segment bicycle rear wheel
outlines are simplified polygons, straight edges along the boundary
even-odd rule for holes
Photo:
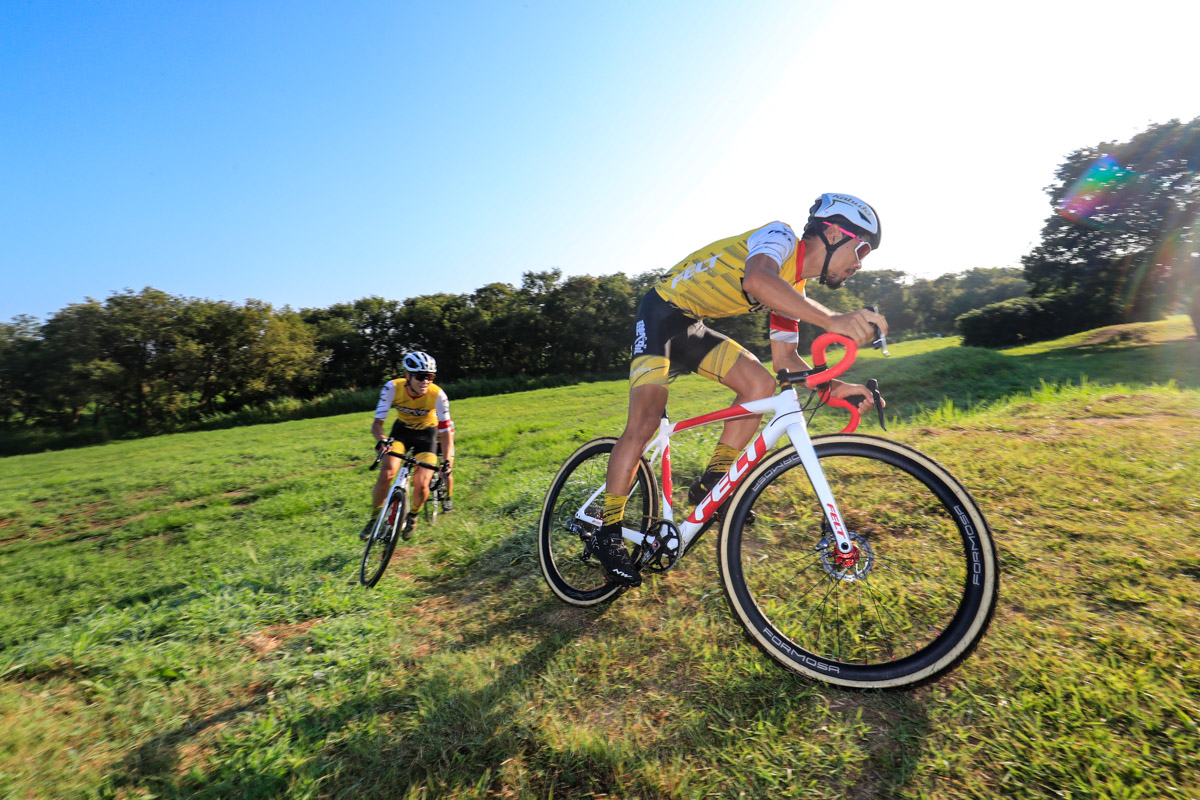
[[[623,585],[609,581],[592,549],[592,538],[599,528],[609,456],[616,441],[612,436],[587,442],[566,461],[552,482],[544,502],[538,530],[538,552],[543,575],[549,586],[563,602],[577,606],[590,606],[610,600],[623,590]],[[656,480],[645,458],[640,458],[638,463],[623,522],[623,526],[644,532],[648,530],[653,519],[659,516],[659,494]],[[630,555],[636,564],[641,554],[641,546],[631,546]]]
[[[360,567],[360,583],[367,587],[374,587],[386,569],[396,546],[400,531],[408,510],[407,495],[404,489],[398,487],[392,494],[381,516],[381,520],[366,543]]]
[[[901,688],[927,683],[954,668],[975,648],[989,624],[997,600],[998,566],[992,536],[980,509],[965,488],[936,462],[903,445],[877,437],[837,434],[813,439],[822,469],[834,493],[855,551],[840,558],[829,525],[794,446],[771,454],[739,487],[717,544],[725,593],[737,618],[757,646],[786,668],[821,681],[854,688]],[[758,517],[753,525],[743,525],[752,506]]]

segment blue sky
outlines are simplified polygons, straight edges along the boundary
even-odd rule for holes
[[[519,285],[522,272],[558,267],[568,274],[636,273],[669,265],[703,244],[778,218],[800,225],[812,198],[822,191],[852,191],[876,206],[885,224],[884,246],[865,265],[929,276],[980,266],[1013,266],[1038,238],[1054,169],[1072,149],[1133,135],[1153,122],[1200,117],[1190,42],[1170,32],[1200,30],[1200,5],[1151,0],[1135,4],[1012,1],[1001,5],[870,0],[563,2],[8,2],[0,13],[0,321],[25,313],[42,319],[71,303],[147,286],[184,296],[318,308],[371,295],[401,298],[436,292],[466,293],[495,280]]]

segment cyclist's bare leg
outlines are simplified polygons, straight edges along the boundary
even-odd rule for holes
[[[664,385],[645,384],[630,389],[628,415],[626,427],[616,443],[610,455],[607,473],[607,491],[613,494],[628,494],[638,461],[646,444],[657,430],[666,406],[669,389]]]
[[[742,355],[720,382],[735,391],[734,405],[769,397],[773,394],[776,387],[776,381],[767,369],[756,359]],[[762,419],[762,414],[751,417],[733,420],[725,423],[719,442],[738,451],[744,449],[754,435]]]
[[[382,508],[386,500],[388,491],[399,469],[401,462],[398,458],[388,454],[382,460],[378,472],[377,480],[372,491],[372,499],[373,507],[377,509]]]
[[[422,508],[429,495],[429,486],[432,475],[430,470],[419,467],[414,467],[412,486],[412,499],[410,507],[414,512]]]

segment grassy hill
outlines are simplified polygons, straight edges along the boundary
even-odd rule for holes
[[[619,431],[626,411],[623,381],[454,401],[459,446],[455,512],[403,544],[376,590],[357,587],[358,531],[369,503],[370,413],[195,433],[0,460],[0,798],[455,797],[1197,797],[1200,783],[1200,349],[1184,317],[1160,323],[1103,329],[1056,342],[1005,351],[966,349],[950,338],[897,344],[890,360],[867,352],[851,376],[881,378],[893,436],[941,460],[973,491],[995,529],[1002,565],[1001,602],[989,634],[963,667],[932,686],[906,693],[852,693],[792,678],[747,644],[726,608],[709,545],[603,610],[580,611],[553,601],[538,572],[533,533],[546,483],[581,441]],[[689,376],[673,387],[671,413],[677,419],[722,405],[728,392]],[[680,438],[676,478],[684,486],[710,450],[716,430]],[[813,428],[841,428],[828,411]]]

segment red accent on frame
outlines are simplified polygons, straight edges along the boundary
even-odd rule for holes
[[[673,481],[671,472],[670,451],[670,447],[668,443],[664,448],[661,460],[662,489],[666,498],[670,498],[673,493]]]
[[[708,502],[703,501],[692,512],[687,521],[695,523],[701,523],[707,520],[732,493],[755,464],[768,451],[764,434],[760,434],[738,458],[730,470],[717,484],[710,493],[712,500]],[[708,507],[708,512],[701,516],[700,509]]]
[[[742,417],[755,416],[755,414],[746,410],[743,406],[737,405],[723,410],[706,414],[677,423],[673,428],[677,432],[717,421]]]

